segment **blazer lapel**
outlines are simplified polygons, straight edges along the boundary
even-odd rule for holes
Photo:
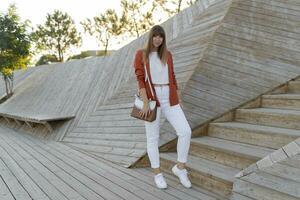
[[[148,75],[151,86],[153,91],[154,97],[152,98],[156,99],[156,92],[154,87],[152,83],[152,80],[150,70],[150,64],[148,60],[146,63],[146,68]],[[150,88],[150,85],[149,86]]]

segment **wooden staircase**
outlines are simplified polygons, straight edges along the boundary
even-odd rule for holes
[[[236,200],[253,199],[239,194],[232,195],[232,189],[235,175],[240,171],[244,169],[271,153],[275,150],[300,137],[300,81],[290,81],[283,91],[281,88],[281,93],[276,92],[269,94],[263,95],[256,100],[260,104],[253,108],[245,106],[234,111],[232,121],[224,121],[216,120],[210,123],[205,135],[192,138],[187,166],[192,183],[205,189],[229,199],[230,197]],[[169,148],[171,152],[167,151],[160,154],[162,170],[167,173],[171,173],[171,169],[177,160],[177,155],[173,148]]]

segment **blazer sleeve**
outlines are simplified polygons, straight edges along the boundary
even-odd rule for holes
[[[172,77],[172,78],[175,84],[176,90],[178,90],[178,87],[176,77],[174,71],[173,58],[171,52],[169,52],[170,59],[172,71],[172,75],[171,73]]]
[[[147,87],[145,85],[145,75],[143,61],[143,52],[140,50],[138,50],[135,55],[134,65],[136,78],[138,83],[139,89]]]

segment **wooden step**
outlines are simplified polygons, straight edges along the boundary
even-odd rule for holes
[[[171,189],[173,191],[169,191],[173,194],[177,194],[175,195],[180,199],[192,199],[196,198],[197,200],[201,199],[202,200],[225,200],[224,198],[209,191],[195,185],[193,185],[192,189],[187,189],[183,186],[179,182],[178,178],[173,175],[164,172],[164,176],[168,185],[168,189],[166,191],[170,190]],[[133,170],[144,175],[144,181],[148,181],[153,184],[153,176],[154,176],[153,172],[150,167],[148,168],[136,168]],[[178,192],[186,192],[189,196],[184,197]]]
[[[288,93],[300,93],[300,81],[290,81],[288,84]]]
[[[212,137],[222,138],[223,139],[240,142],[269,148],[278,149],[294,140],[300,136],[300,130],[282,128],[267,126],[257,125],[244,123],[234,122],[228,122],[224,123],[210,123],[208,131],[208,135]]]
[[[216,138],[205,136],[197,138],[194,138],[191,140],[190,153],[192,155],[199,157],[217,162],[224,165],[236,168],[243,169],[249,166],[264,157],[273,152],[273,149],[266,148],[253,145],[230,141],[224,139]]]
[[[264,199],[265,200],[299,200],[300,196],[299,190],[300,184],[296,182],[276,176],[270,175],[272,174],[261,172],[263,171],[257,171],[259,172],[252,173],[247,176],[240,178],[242,179],[237,179],[234,185],[233,191],[252,198],[258,200]]]
[[[231,193],[234,179],[234,175],[240,171],[239,169],[226,166],[220,164],[216,162],[211,161],[191,155],[190,154],[188,158],[187,167],[192,183],[217,194],[222,196],[229,197]],[[160,153],[161,163],[161,169],[167,173],[172,174],[171,168],[175,165],[177,158],[177,153]]]
[[[231,195],[230,200],[254,200],[254,199],[240,194],[235,192],[233,192],[232,197]]]
[[[238,109],[236,112],[236,116],[235,120],[239,122],[244,122],[254,124],[266,125],[270,126],[287,128],[296,129],[300,129],[300,111],[292,110],[281,109],[261,108],[256,108],[254,109]]]
[[[262,107],[267,108],[278,108],[287,109],[300,110],[300,94],[277,94],[275,95],[263,95],[262,98]]]

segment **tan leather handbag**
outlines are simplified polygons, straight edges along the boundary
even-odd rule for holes
[[[142,110],[144,103],[138,92],[138,94],[135,94],[135,99],[133,107],[131,114],[132,117],[146,121],[152,122],[153,121],[156,119],[157,105],[155,100],[149,100],[149,104],[150,112],[147,116],[148,117],[141,117],[139,113]],[[153,89],[152,88],[148,75],[145,64],[144,65],[144,69],[146,74],[145,79],[145,84],[148,81],[150,88],[152,96],[154,97]]]

